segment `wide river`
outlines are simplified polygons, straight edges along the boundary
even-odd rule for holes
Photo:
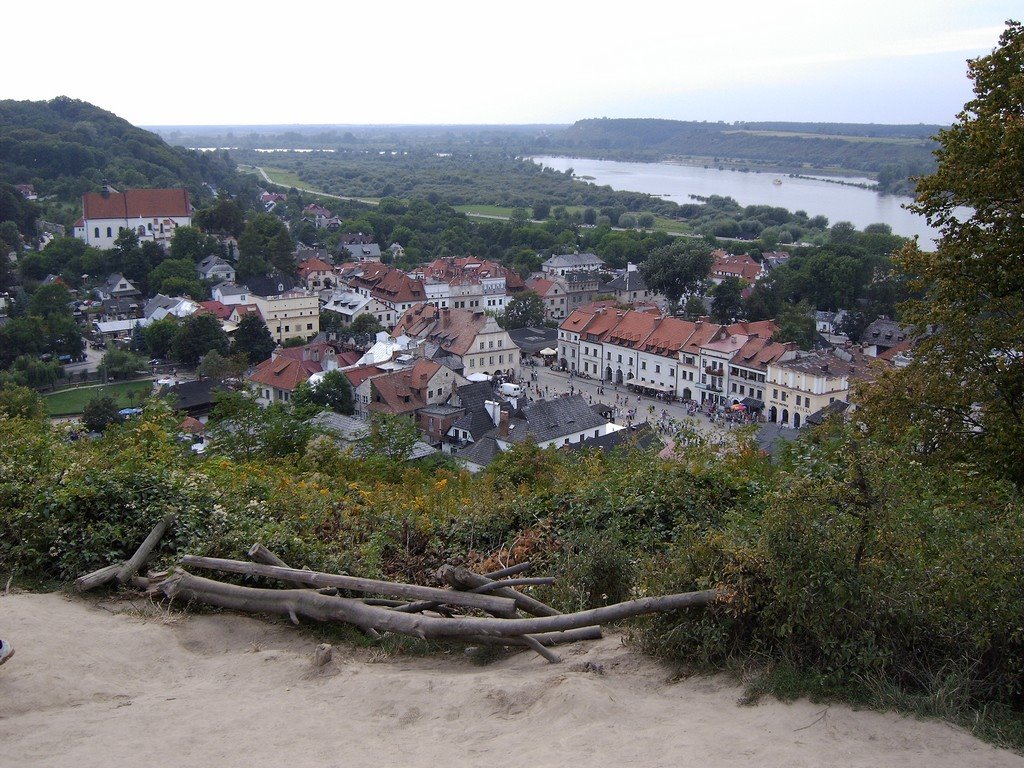
[[[903,208],[912,198],[900,196],[882,195],[870,190],[816,179],[793,178],[780,174],[743,172],[668,163],[642,163],[544,156],[532,158],[536,162],[563,172],[571,167],[577,177],[592,177],[593,183],[619,190],[652,194],[682,204],[695,202],[689,195],[707,196],[715,195],[731,197],[742,205],[767,205],[783,207],[791,211],[803,210],[810,216],[825,215],[831,224],[841,221],[852,222],[859,230],[872,223],[887,223],[895,234],[908,237],[919,236],[921,249],[932,250],[936,232],[928,226],[924,218]],[[868,182],[868,179],[845,179],[856,182]]]

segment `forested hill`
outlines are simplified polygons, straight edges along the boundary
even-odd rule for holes
[[[934,167],[933,151],[937,146],[933,138],[943,126],[935,125],[890,125],[780,122],[758,123],[690,122],[654,119],[603,119],[582,119],[566,130],[549,136],[550,151],[591,155],[599,153],[608,158],[650,161],[677,158],[746,162],[754,166],[767,165],[793,172],[803,168],[824,169],[832,168],[878,175],[883,187],[895,192],[895,183],[908,176],[929,173]]]
[[[104,179],[118,187],[150,187],[187,186],[198,200],[204,196],[203,182],[230,189],[236,185],[237,175],[227,153],[203,153],[170,146],[155,134],[136,127],[115,115],[89,103],[63,96],[44,102],[0,100],[0,182],[33,184],[39,196],[70,204],[78,204],[83,193],[98,188]]]

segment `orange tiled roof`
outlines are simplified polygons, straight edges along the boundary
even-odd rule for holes
[[[182,217],[192,215],[188,189],[181,189],[129,189],[122,193],[115,192],[103,193],[86,193],[83,197],[84,219],[153,218],[169,216]]]
[[[254,383],[267,385],[286,391],[292,392],[301,384],[307,381],[312,374],[321,370],[320,364],[311,360],[296,360],[290,357],[280,355],[260,363],[248,379]]]

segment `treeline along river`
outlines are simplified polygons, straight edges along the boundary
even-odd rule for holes
[[[919,236],[921,248],[932,251],[937,233],[923,218],[902,207],[912,201],[908,197],[883,195],[868,189],[812,178],[795,178],[763,172],[745,172],[669,163],[642,163],[545,156],[532,158],[537,162],[560,171],[572,168],[577,177],[587,177],[596,184],[609,186],[614,189],[652,194],[682,204],[695,202],[691,195],[703,197],[714,195],[731,197],[742,205],[768,205],[782,207],[791,211],[804,210],[809,216],[825,215],[831,223],[848,220],[859,229],[873,223],[887,223],[894,233],[906,237]],[[869,179],[840,179],[852,183],[870,183]]]

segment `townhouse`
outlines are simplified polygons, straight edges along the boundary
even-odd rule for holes
[[[391,335],[395,337],[405,334],[412,338],[424,340],[438,347],[435,356],[451,355],[459,360],[465,374],[480,373],[487,375],[504,374],[517,369],[520,362],[520,352],[507,332],[499,326],[493,317],[483,312],[460,309],[439,308],[431,304],[422,303],[405,312],[396,324]]]
[[[765,388],[768,421],[798,428],[806,424],[808,417],[839,402],[848,403],[854,385],[858,382],[872,380],[875,375],[870,361],[875,360],[856,347],[847,347],[824,352],[803,353],[767,364]],[[885,365],[884,360],[877,365]]]

